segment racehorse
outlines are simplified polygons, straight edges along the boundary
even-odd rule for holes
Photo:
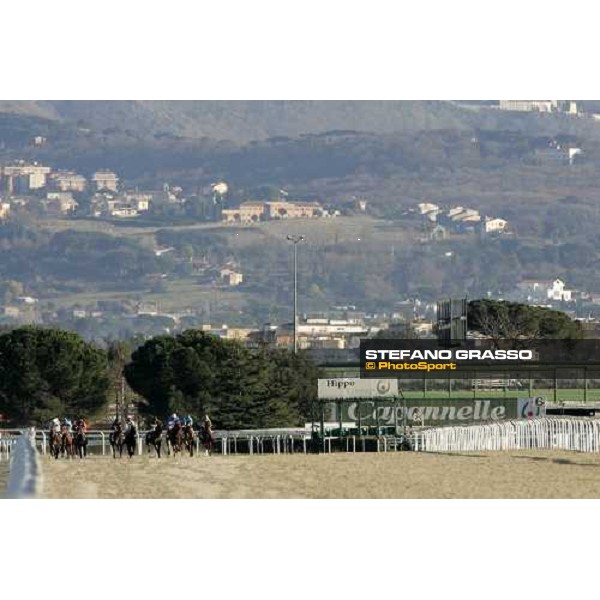
[[[87,443],[88,443],[83,426],[78,425],[76,429],[75,438],[74,440],[76,452],[80,459],[82,459],[87,456]]]
[[[205,455],[209,456],[212,455],[213,449],[215,442],[212,432],[212,427],[209,423],[205,423],[202,428],[201,432],[202,438],[202,443],[205,450]]]
[[[167,435],[168,441],[170,446],[173,450],[173,455],[176,456],[177,452],[181,452],[182,448],[183,434],[181,424],[177,421],[169,431]]]
[[[194,442],[195,444],[193,429],[191,425],[185,425],[183,432],[183,439],[185,446],[186,450],[189,452],[191,457],[193,457],[194,449]]]
[[[122,456],[124,442],[124,438],[121,425],[117,423],[109,435],[109,441],[111,445],[113,452],[113,458],[116,458],[116,451],[118,450],[120,459]]]
[[[131,459],[134,454],[137,440],[137,431],[134,426],[130,426],[127,430],[124,439],[124,443],[127,449],[128,457]]]
[[[163,427],[161,422],[157,420],[154,430],[150,431],[146,435],[145,442],[148,448],[148,453],[150,450],[150,446],[154,447],[158,458],[162,457],[161,456],[162,437]]]
[[[51,455],[57,460],[60,453],[62,445],[62,437],[60,433],[61,432],[53,431],[50,434],[49,442]]]
[[[73,436],[66,425],[62,427],[61,442],[61,455],[65,455],[66,452],[67,457],[72,458],[75,452]]]

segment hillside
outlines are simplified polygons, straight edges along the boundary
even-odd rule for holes
[[[318,312],[332,306],[352,304],[373,312],[390,311],[400,298],[418,298],[426,302],[452,295],[509,297],[522,279],[563,277],[568,287],[600,295],[600,275],[596,267],[600,254],[600,192],[597,174],[600,167],[600,123],[589,116],[504,112],[490,108],[457,106],[450,102],[51,102],[0,103],[0,164],[17,159],[37,161],[54,169],[73,169],[88,178],[97,168],[115,169],[125,189],[160,191],[165,183],[181,189],[182,203],[154,202],[149,213],[125,222],[89,218],[91,192],[78,195],[79,214],[53,222],[42,200],[45,191],[33,193],[26,208],[14,205],[14,220],[0,230],[0,247],[5,258],[0,266],[0,300],[9,303],[22,294],[39,298],[42,313],[71,322],[90,336],[115,335],[131,326],[131,312],[141,300],[159,303],[163,310],[195,310],[188,325],[207,320],[240,325],[282,322],[290,316],[289,249],[284,240],[291,230],[311,240],[302,247],[299,296],[303,310]],[[212,202],[209,185],[220,178],[230,184],[225,207],[234,207],[243,200],[277,198],[284,188],[292,199],[316,200],[344,215],[331,220],[266,223],[238,228],[205,221]],[[416,207],[423,200],[439,204],[444,211],[460,206],[509,223],[509,235],[486,236],[446,223],[449,229],[434,238]],[[215,269],[232,260],[244,273],[244,285],[234,289],[214,287],[191,256]],[[105,311],[109,315],[101,326],[92,319],[74,321],[73,308]],[[162,257],[153,252],[158,246],[175,249]],[[577,160],[569,161],[569,148],[581,148]],[[47,136],[46,144],[33,145],[33,136]],[[357,199],[366,200],[365,212],[357,208]],[[97,303],[119,305],[98,309]],[[597,310],[585,306],[585,315]]]
[[[194,138],[228,139],[242,142],[280,136],[291,136],[335,130],[354,130],[381,133],[385,132],[439,129],[464,129],[470,116],[469,112],[450,103],[438,101],[415,102],[409,101],[181,101],[0,101],[0,112],[42,117],[67,123],[80,124],[98,131],[110,129],[127,130],[137,135],[150,135],[165,134]]]

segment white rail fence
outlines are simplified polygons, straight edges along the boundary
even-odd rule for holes
[[[310,439],[310,434],[304,429],[290,428],[286,429],[245,430],[214,432],[215,450],[224,455],[242,453],[256,454],[271,453],[275,454],[302,453],[307,453],[307,443]],[[97,430],[87,431],[88,453],[93,454],[110,455],[112,451],[109,440],[109,432]],[[36,435],[36,446],[43,455],[48,454],[48,433],[39,430]],[[137,454],[142,455],[145,450],[145,438],[148,431],[140,431],[137,437]],[[195,445],[196,455],[201,455],[202,445],[200,437],[195,433]],[[163,432],[162,440],[164,446],[166,443],[166,436]]]
[[[16,443],[20,436],[20,434],[15,433],[11,432],[11,433],[0,432],[0,462],[6,461],[10,460],[11,455],[14,447]]]
[[[5,435],[0,438],[0,447],[3,447],[10,460],[10,469],[4,497],[22,499],[38,497],[41,493],[42,477],[39,455],[36,449],[34,431],[25,431],[18,435]]]
[[[415,451],[439,452],[495,451],[529,449],[556,449],[583,452],[600,452],[600,421],[580,418],[547,418],[528,421],[512,421],[460,427],[445,427],[429,429],[414,434],[413,443]]]

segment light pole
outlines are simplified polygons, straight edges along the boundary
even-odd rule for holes
[[[287,240],[293,243],[294,253],[294,270],[293,268],[294,276],[294,305],[293,312],[294,310],[293,343],[293,350],[295,355],[297,352],[297,244],[305,239],[304,236],[298,236],[288,235]]]

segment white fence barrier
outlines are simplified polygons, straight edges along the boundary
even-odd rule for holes
[[[91,430],[86,433],[87,446],[87,450],[94,449],[91,453],[95,453],[95,449],[99,449],[101,454],[105,455],[111,452],[111,448],[109,440],[109,432],[97,430]],[[47,432],[41,431],[37,431],[35,438],[36,446],[44,456],[49,452],[49,436]],[[137,455],[142,455],[144,441],[146,432],[141,432],[137,435],[136,446]]]
[[[414,434],[413,442],[415,451],[438,452],[498,451],[505,450],[536,449],[555,449],[585,452],[600,452],[600,421],[580,418],[547,418],[527,421],[522,420],[458,427],[444,427],[425,430]]]
[[[0,462],[9,460],[13,449],[16,443],[20,436],[19,434],[11,433],[0,432]]]
[[[42,477],[39,456],[36,450],[35,443],[35,433],[31,431],[18,436],[11,447],[10,458],[10,471],[5,495],[8,498],[35,498],[41,493]]]
[[[234,454],[241,452],[252,454],[272,453],[277,454],[307,453],[307,444],[311,436],[305,429],[294,428],[280,429],[221,431],[214,432],[215,450],[223,455]],[[89,454],[111,455],[111,448],[109,440],[109,432],[97,430],[91,430],[86,433]],[[39,430],[36,435],[36,446],[44,456],[48,452],[48,433]],[[146,435],[149,431],[139,431],[137,439],[137,455],[143,455]],[[196,455],[202,455],[200,436],[195,432],[195,445]],[[163,431],[162,443],[166,445],[166,433]]]

